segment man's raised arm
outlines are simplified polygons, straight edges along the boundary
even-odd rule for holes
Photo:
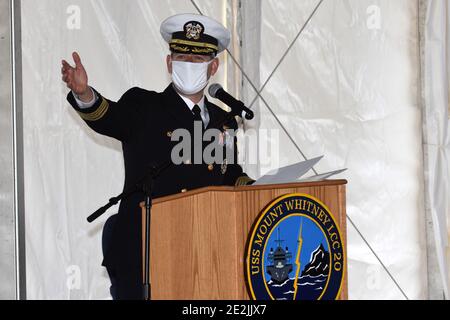
[[[134,88],[126,92],[118,102],[114,102],[107,99],[88,85],[88,76],[78,53],[74,52],[72,55],[75,65],[73,68],[66,60],[62,60],[62,79],[71,91],[66,98],[80,116],[92,129],[101,134],[116,138],[117,139],[123,141],[127,140],[131,135],[136,119],[139,119],[137,112],[138,98],[140,89]]]

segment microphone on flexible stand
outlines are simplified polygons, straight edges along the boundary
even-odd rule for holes
[[[217,99],[221,101],[231,108],[233,113],[239,116],[244,117],[248,120],[254,119],[254,113],[248,108],[244,105],[244,103],[236,99],[224,90],[220,84],[215,83],[209,87],[208,92],[210,96]]]

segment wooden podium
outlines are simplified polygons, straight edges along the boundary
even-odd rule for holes
[[[208,187],[153,200],[151,221],[150,272],[152,299],[159,300],[249,300],[249,295],[246,288],[245,273],[245,259],[246,243],[252,226],[262,210],[277,197],[287,194],[296,193],[308,194],[320,200],[330,209],[340,228],[345,251],[346,245],[346,180],[329,180],[328,181],[274,185],[234,187]],[[339,299],[347,299],[347,275],[344,273],[344,281]],[[143,208],[143,220],[145,226],[145,208]]]

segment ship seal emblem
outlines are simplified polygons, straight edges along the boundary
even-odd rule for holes
[[[334,300],[339,298],[344,278],[346,261],[345,252],[339,227],[329,209],[319,200],[309,195],[303,194],[288,194],[275,200],[264,209],[254,225],[249,238],[246,260],[246,277],[250,297],[255,300]]]

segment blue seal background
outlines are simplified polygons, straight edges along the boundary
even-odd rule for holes
[[[325,288],[326,282],[328,279],[329,268],[325,276],[312,277],[308,276],[301,277],[302,273],[305,269],[312,259],[312,254],[322,245],[329,254],[329,246],[326,237],[318,225],[307,216],[292,215],[281,221],[273,229],[266,246],[264,264],[265,278],[272,295],[277,297],[277,300],[292,300],[295,277],[297,266],[295,263],[298,247],[299,230],[302,223],[302,236],[303,240],[300,257],[300,268],[298,286],[297,300],[314,300],[318,299]],[[293,266],[293,270],[289,275],[289,279],[282,285],[274,284],[270,282],[271,277],[267,272],[267,265],[269,265],[268,257],[270,252],[270,248],[276,249],[277,232],[278,228],[280,231],[280,239],[285,240],[283,243],[283,248],[288,247],[289,251],[292,255],[291,262]]]
[[[259,266],[264,271],[254,275],[247,274],[250,287],[254,294],[254,298],[258,300],[267,300],[271,299],[266,287],[266,281],[269,282],[267,286],[275,299],[286,300],[293,300],[293,287],[296,269],[295,261],[297,252],[300,222],[303,221],[303,228],[302,232],[303,242],[301,254],[301,262],[298,283],[302,285],[298,287],[297,300],[313,300],[318,299],[323,290],[326,289],[322,296],[321,300],[331,300],[336,298],[340,290],[345,269],[345,259],[341,236],[338,231],[340,248],[336,249],[330,248],[331,243],[326,240],[325,231],[318,225],[321,225],[317,218],[306,210],[293,209],[288,211],[286,207],[283,207],[283,214],[278,217],[273,223],[270,230],[270,236],[266,235],[264,239],[265,244],[264,259],[264,267],[261,260]],[[285,241],[282,246],[283,248],[287,246],[292,255],[291,262],[293,266],[293,271],[289,274],[289,278],[283,286],[270,286],[270,275],[266,272],[267,260],[271,247],[276,249],[277,230],[280,226],[281,230],[280,238]],[[324,250],[334,257],[336,253],[341,255],[341,261],[342,268],[338,271],[334,270],[333,265],[329,265],[328,272],[331,267],[331,273],[326,277],[312,277],[301,279],[301,275],[307,264],[311,262],[311,254],[317,249],[321,243]],[[290,197],[281,197],[272,203],[272,205],[263,211],[264,216],[281,203],[294,199],[300,199],[315,203],[318,206],[322,208],[325,212],[329,212],[325,207],[309,196],[293,195]],[[252,252],[254,239],[250,239],[248,252]],[[337,233],[338,229],[333,218],[331,223]],[[328,284],[327,289],[325,286],[319,287],[320,283],[326,284],[326,280],[328,280]],[[258,219],[261,223],[265,218],[261,215]],[[257,230],[261,224],[257,224],[252,231]],[[247,257],[247,263],[249,263],[249,257]]]

